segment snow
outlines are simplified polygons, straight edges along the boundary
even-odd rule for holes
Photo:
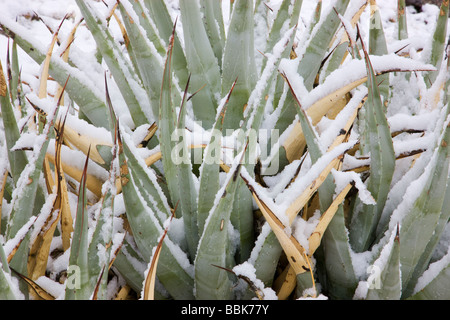
[[[441,271],[445,268],[448,268],[450,264],[450,249],[445,256],[442,259],[431,264],[428,268],[418,280],[418,281],[414,290],[414,294],[420,291],[421,290],[438,276]]]
[[[275,292],[270,288],[266,288],[261,280],[257,279],[255,274],[256,270],[253,265],[245,261],[244,263],[237,265],[232,269],[235,274],[239,277],[239,276],[247,278],[255,287],[262,296],[264,300],[276,300],[278,299]]]

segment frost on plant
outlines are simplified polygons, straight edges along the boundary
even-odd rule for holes
[[[311,0],[171,0],[124,0],[52,2],[51,0],[26,1],[29,12],[10,3],[1,5],[0,43],[7,53],[0,66],[0,299],[242,299],[449,299],[449,178],[450,152],[447,28],[449,4],[423,6],[420,14],[402,0],[315,1]]]

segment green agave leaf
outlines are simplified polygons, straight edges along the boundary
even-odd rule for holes
[[[11,170],[11,174],[13,178],[15,183],[17,183],[20,175],[23,170],[27,164],[28,160],[26,156],[25,151],[21,150],[11,151],[11,150],[19,138],[20,134],[14,112],[11,103],[6,82],[1,63],[0,64],[0,103],[1,107],[3,124],[5,129],[4,131],[6,139],[6,145],[9,151],[8,154],[8,158],[10,165]]]
[[[429,256],[429,253],[425,251],[430,240],[432,240],[442,214],[443,204],[445,200],[450,160],[447,141],[450,141],[450,131],[446,122],[445,127],[434,156],[424,173],[425,179],[422,184],[423,188],[404,219],[401,224],[401,253],[400,260],[402,268],[402,284],[403,292],[402,297],[407,297],[411,294],[417,280],[414,276],[414,272],[416,268],[422,268],[428,261],[421,261],[422,255]],[[420,260],[423,265],[418,266]]]
[[[198,197],[196,188],[194,184],[194,178],[192,170],[192,164],[188,156],[188,148],[189,148],[187,140],[185,126],[186,108],[185,104],[189,85],[189,77],[180,108],[176,130],[181,134],[182,141],[178,143],[179,147],[181,143],[182,152],[186,155],[187,161],[183,161],[177,165],[178,173],[178,184],[180,200],[179,204],[181,208],[185,229],[186,238],[191,259],[194,260],[198,245],[199,235],[197,220],[197,197]],[[173,160],[173,154],[171,156]]]
[[[275,45],[288,29],[290,29],[296,26],[298,22],[303,1],[304,0],[283,0],[278,10],[268,37],[265,50],[267,52],[271,52]],[[288,57],[293,44],[291,44],[283,57],[284,58]],[[264,63],[262,69],[264,69],[265,65]]]
[[[38,136],[34,146],[33,152],[29,159],[30,160],[21,173],[12,194],[12,210],[10,214],[5,237],[8,240],[13,238],[17,235],[19,231],[42,206],[44,202],[42,190],[40,189],[39,182],[41,171],[42,173],[44,159],[46,154],[51,135],[53,132],[54,119],[58,109],[56,105],[49,113],[47,123],[44,128],[43,133]],[[10,262],[10,266],[17,270],[20,274],[27,275],[27,265],[30,236],[28,232],[21,242],[19,248]],[[21,283],[21,291],[27,293],[27,286]]]
[[[69,262],[69,266],[74,266],[78,267],[76,276],[79,276],[79,280],[80,288],[71,288],[66,285],[65,298],[67,300],[71,300],[75,299],[80,300],[84,300],[89,299],[91,293],[89,285],[89,276],[90,272],[88,262],[88,250],[89,246],[88,233],[88,219],[87,204],[86,183],[86,179],[89,156],[89,150],[88,152],[84,168],[80,183],[79,193],[75,223],[70,252]]]
[[[97,96],[95,90],[89,85],[93,82],[88,78],[82,76],[78,70],[62,60],[59,56],[53,54],[49,68],[49,74],[62,86],[70,75],[70,80],[67,85],[65,90],[69,95],[77,104],[80,108],[81,113],[92,123],[102,127],[109,128],[106,106],[102,99]],[[3,30],[11,38],[34,60],[39,64],[44,61],[46,54],[40,43],[26,37],[29,31],[15,22],[10,20],[2,19],[0,25]]]
[[[343,59],[349,47],[349,42],[347,41],[340,44],[336,47],[332,53],[330,58],[329,58],[323,75],[323,79],[326,79],[326,77],[341,66]]]
[[[434,271],[434,276],[429,278],[433,279],[425,286],[421,289],[411,297],[408,299],[415,300],[446,300],[450,299],[450,265],[448,261],[448,254],[439,261],[435,262],[432,266],[440,269],[439,272]],[[424,278],[429,275],[424,274]]]
[[[205,29],[207,33],[213,50],[218,62],[219,67],[222,67],[222,62],[223,50],[225,46],[225,28],[223,19],[222,6],[222,2],[218,1],[200,0],[200,7],[203,14],[204,23]]]
[[[173,31],[167,52],[162,83],[160,104],[159,113],[159,123],[158,128],[159,134],[160,148],[162,156],[162,162],[166,181],[172,202],[173,207],[180,199],[178,184],[178,170],[176,162],[172,156],[172,152],[175,148],[176,145],[172,135],[176,133],[177,123],[177,117],[171,94],[172,78],[172,59],[175,27]],[[180,209],[176,215],[178,217],[182,211]],[[186,156],[186,152],[182,155]]]
[[[276,17],[272,26],[266,47],[266,52],[270,52],[274,47],[277,41],[283,36],[287,22],[285,21],[289,19],[289,28],[292,28],[296,26],[298,22],[303,1],[298,1],[296,0],[292,1],[284,0],[279,9]],[[275,90],[273,100],[273,105],[278,106],[281,97],[283,93],[284,84],[284,80],[279,74],[276,79]],[[286,47],[283,53],[282,58],[289,58],[292,50],[293,50],[295,31],[293,37],[289,43]],[[263,70],[267,62],[263,59],[263,64],[261,70]],[[289,15],[289,12],[292,7],[292,15]],[[283,34],[281,34],[282,29],[283,27]]]
[[[161,89],[163,69],[163,62],[159,52],[158,51],[153,42],[149,41],[149,37],[153,34],[148,35],[143,28],[139,26],[139,17],[129,6],[125,7],[125,1],[121,1],[118,6],[123,17],[123,21],[130,41],[130,45],[133,49],[134,60],[138,68],[145,89],[149,98],[152,112],[155,117],[159,114],[159,105]],[[140,124],[142,124],[142,119]]]
[[[298,68],[298,72],[305,80],[305,86],[308,90],[312,89],[314,81],[327,51],[331,41],[336,32],[336,31],[340,24],[340,19],[333,10],[330,10],[322,22],[319,22],[316,27],[317,31],[307,46],[305,52],[301,58]],[[349,3],[349,0],[338,0],[335,5],[335,10],[339,13],[343,15]]]
[[[168,42],[172,33],[174,23],[171,18],[166,6],[164,0],[143,0],[148,13],[148,16],[151,17],[155,24],[155,29],[159,34],[160,38],[167,42]],[[186,83],[189,76],[185,54],[176,32],[174,35],[173,65],[174,72],[176,73],[179,83]]]
[[[372,205],[361,204],[360,200],[356,199],[356,212],[354,212],[350,229],[350,241],[354,250],[360,252],[367,250],[375,239],[375,231],[386,201],[395,166],[395,154],[389,126],[385,114],[385,109],[383,105],[373,69],[367,53],[364,48],[366,62],[368,73],[368,96],[365,106],[366,111],[365,120],[365,136],[367,140],[367,147],[371,157],[371,162],[370,175],[368,183],[368,189],[378,204]]]
[[[443,1],[441,5],[431,45],[431,54],[429,58],[429,62],[433,65],[437,67],[438,71],[432,71],[428,73],[428,81],[426,81],[427,87],[431,87],[435,80],[439,72],[440,67],[443,60],[444,49],[447,43],[447,23],[449,12],[449,1]]]
[[[11,69],[10,67],[11,74],[11,78],[9,82],[9,85],[11,100],[13,103],[17,99],[22,102],[23,94],[23,90],[20,90],[22,86],[20,80],[20,69],[18,59],[17,43],[13,40],[12,46],[11,57],[12,55],[11,64]],[[9,59],[9,49],[7,53],[8,55],[8,61]],[[22,115],[24,112],[22,109]]]
[[[370,0],[370,9],[371,17],[370,15],[369,36],[369,55],[384,55],[388,54],[388,50],[380,13],[377,5],[375,0]],[[384,99],[385,103],[387,103],[387,101],[390,97],[389,92],[389,74],[385,74],[376,77],[377,82],[380,93]]]
[[[211,132],[211,137],[204,151],[203,162],[200,169],[199,183],[199,189],[197,205],[197,219],[199,235],[203,234],[204,226],[210,211],[213,206],[215,197],[220,188],[220,179],[219,175],[220,171],[220,152],[217,152],[221,149],[222,127],[223,121],[227,108],[227,104],[234,87],[234,83],[227,96],[221,102],[219,106],[219,111],[215,123]]]
[[[3,300],[16,300],[17,298],[12,288],[13,288],[12,280],[11,275],[6,272],[0,266],[0,299]]]
[[[257,80],[257,74],[255,61],[254,36],[253,1],[245,0],[236,0],[233,6],[233,11],[226,41],[222,67],[223,71],[222,78],[222,95],[226,94],[237,77],[237,82],[233,94],[230,98],[228,109],[224,119],[224,129],[235,129],[239,128],[240,122],[243,118],[243,114],[247,104],[248,100]]]
[[[406,14],[406,5],[405,0],[398,0],[397,12],[398,26],[398,39],[401,40],[407,39],[408,37],[407,21]]]
[[[163,167],[172,203],[176,208],[175,215],[178,217],[183,216],[187,242],[191,259],[194,259],[198,244],[197,207],[196,201],[197,197],[192,174],[192,167],[189,156],[188,149],[184,127],[185,119],[185,106],[183,106],[185,101],[190,77],[188,81],[180,110],[181,114],[177,117],[171,95],[172,73],[172,58],[175,29],[174,27],[169,46],[164,71],[160,107],[160,116],[159,133]],[[180,139],[181,137],[182,141],[176,141]]]
[[[321,244],[325,260],[326,280],[327,288],[330,298],[345,299],[349,299],[352,297],[357,285],[357,281],[353,267],[352,262],[351,254],[349,246],[349,240],[345,224],[344,211],[341,204],[338,209],[325,232]]]
[[[162,225],[166,219],[170,217],[171,214],[169,205],[167,199],[158,184],[156,175],[151,169],[146,167],[142,160],[136,156],[138,152],[137,148],[133,148],[130,141],[125,138],[126,143],[123,144],[123,151],[127,159],[128,167],[135,180],[136,183],[140,190],[144,193],[147,205],[154,211],[158,213],[156,216],[160,224]]]
[[[188,69],[191,75],[191,87],[196,91],[205,86],[205,87],[196,94],[192,99],[193,109],[196,120],[201,121],[204,128],[208,128],[212,127],[215,118],[218,101],[215,93],[220,92],[220,69],[203,23],[198,0],[180,1],[181,18],[183,27],[185,51]]]
[[[412,279],[419,279],[428,266],[431,260],[434,251],[445,229],[445,227],[450,217],[450,210],[442,210],[441,214],[437,223],[435,230],[428,243],[413,272]],[[442,208],[448,208],[450,204],[450,190],[447,183],[447,189],[445,194],[443,203]],[[447,79],[444,89],[444,96],[446,97],[448,94],[448,90],[450,82]],[[449,109],[448,101],[444,99],[444,103],[447,103],[446,115],[448,115]],[[410,286],[407,290],[412,290],[412,286],[415,280],[410,282]],[[450,63],[448,60],[447,63]]]
[[[313,14],[309,27],[310,34],[314,28],[320,20],[321,15],[322,11],[322,0],[318,0],[317,4],[314,11],[313,10]]]
[[[142,1],[132,1],[131,4],[134,10],[139,21],[140,26],[142,27],[146,34],[148,39],[155,47],[158,53],[163,57],[166,51],[165,42],[160,36],[159,32],[152,17],[149,15],[149,11],[147,9],[144,5]]]
[[[302,129],[303,133],[305,137],[308,148],[308,153],[309,151],[313,164],[324,154],[320,147],[318,143],[319,139],[312,123],[309,117],[306,113],[301,104],[288,78],[285,77],[290,89],[290,91],[294,98],[297,104],[297,112]]]
[[[196,299],[205,299],[224,300],[231,298],[231,290],[232,284],[228,277],[227,272],[222,269],[214,266],[225,267],[228,265],[227,251],[229,244],[229,229],[230,217],[238,185],[241,164],[237,164],[232,167],[228,174],[224,187],[217,193],[214,204],[207,219],[202,236],[200,239],[199,246],[195,262],[195,279]]]
[[[368,300],[400,300],[402,290],[401,285],[400,262],[400,245],[398,232],[395,236],[392,240],[391,243],[387,244],[380,253],[379,258],[372,265],[371,274],[376,277],[373,282],[369,284],[369,289],[366,298]]]
[[[11,277],[11,271],[8,264],[6,255],[3,248],[3,244],[0,244],[0,299],[5,300],[16,300],[17,298],[12,288],[13,288],[14,284],[12,284],[13,279]]]
[[[108,273],[109,263],[111,255],[112,240],[113,234],[113,212],[114,194],[110,183],[109,188],[104,196],[95,228],[92,238],[89,244],[88,253],[89,285],[93,289],[102,273]],[[104,299],[106,296],[106,282],[103,276],[97,294],[97,299]],[[101,260],[100,257],[101,250],[105,250],[103,255]]]
[[[250,260],[254,266],[256,270],[255,274],[257,278],[264,282],[264,284],[268,287],[272,286],[273,279],[278,263],[279,258],[283,250],[282,247],[278,241],[274,232],[272,232],[270,227],[267,222],[263,226],[260,234],[257,239],[255,246],[252,252]]]
[[[127,238],[132,236],[126,236],[120,251],[117,256],[113,263],[113,267],[117,268],[121,275],[126,281],[129,286],[136,292],[140,292],[142,289],[142,285],[144,281],[144,272],[146,267],[146,263],[142,259],[141,255],[137,251],[130,242],[132,242],[132,240],[129,241]],[[138,266],[142,266],[142,270],[138,270]]]
[[[42,171],[44,158],[47,150],[54,122],[53,118],[58,108],[56,106],[49,115],[49,119],[43,133],[37,137],[31,160],[25,167],[22,172],[16,185],[16,188],[13,192],[13,207],[7,229],[6,239],[10,239],[14,237],[19,229],[30,219],[34,211],[34,205],[37,205],[36,200],[39,182],[39,178]]]
[[[127,61],[108,30],[104,26],[93,9],[86,1],[77,0],[77,4],[96,42],[97,46],[110,70],[128,107],[135,126],[141,125],[151,121],[151,110],[146,109],[142,106],[147,105],[142,90],[141,85],[135,75],[134,69]]]
[[[152,248],[157,245],[159,236],[164,231],[156,217],[154,212],[148,207],[134,177],[129,169],[129,165],[124,153],[119,151],[119,156],[122,187],[122,191],[128,220],[136,242],[137,246],[145,261],[150,261],[152,254]],[[172,296],[177,299],[192,299],[193,295],[192,291],[193,285],[193,281],[192,277],[186,269],[186,265],[187,261],[183,260],[184,253],[177,247],[166,237],[164,242],[159,260],[157,271],[157,277]],[[119,149],[123,149],[120,145],[125,146],[127,141],[119,139]]]

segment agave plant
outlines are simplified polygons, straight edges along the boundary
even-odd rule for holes
[[[13,41],[8,51],[7,72],[0,75],[1,124],[0,181],[1,204],[0,297],[6,299],[280,299],[314,297],[337,299],[403,299],[450,298],[448,237],[449,205],[449,142],[448,56],[445,48],[449,2],[442,3],[432,39],[427,39],[421,47],[409,46],[404,0],[398,0],[398,41],[388,47],[376,0],[336,0],[333,7],[324,7],[319,0],[308,25],[301,21],[302,0],[281,0],[275,9],[270,2],[243,0],[230,1],[180,0],[176,9],[161,0],[122,0],[102,2],[75,0],[82,16],[73,21],[73,31],[63,36],[55,29],[48,47],[27,36],[27,29],[5,17],[0,17],[1,31]],[[38,84],[21,81],[17,45],[41,66]],[[78,50],[73,40],[79,27],[88,29],[97,46],[89,55]],[[120,26],[121,36],[116,35],[111,25]],[[361,18],[366,9],[371,12],[368,21]]]

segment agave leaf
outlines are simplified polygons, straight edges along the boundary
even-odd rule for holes
[[[91,147],[90,154],[90,158],[94,161],[101,165],[105,165],[109,166],[109,163],[107,163],[102,156],[99,151],[99,146],[106,146],[110,148],[111,144],[103,139],[97,136],[88,135],[81,133],[77,130],[69,125],[66,124],[64,130],[64,139],[67,144],[77,148],[85,154],[87,154],[87,150]]]
[[[278,278],[274,281],[274,285],[273,286],[279,300],[286,300],[291,294],[295,288],[297,284],[296,279],[296,275],[294,270],[290,264],[289,265],[285,267],[285,268]]]
[[[257,75],[256,66],[254,58],[255,53],[254,44],[253,1],[243,0],[237,0],[234,6],[224,51],[223,63],[222,86],[222,95],[226,94],[237,77],[236,86],[234,90],[234,94],[230,97],[229,107],[224,120],[224,129],[237,129],[241,120],[243,120],[243,113],[251,93],[257,81]]]
[[[278,10],[268,37],[265,52],[271,52],[275,45],[283,35],[282,33],[289,29],[290,29],[297,25],[303,1],[304,0],[297,1],[287,0],[283,0]],[[292,43],[288,51],[286,52],[288,55],[292,47]],[[288,27],[285,25],[288,24]]]
[[[257,242],[261,244],[253,248],[251,256],[251,260],[256,270],[255,273],[256,277],[265,283],[266,286],[271,286],[278,262],[281,252],[282,254],[283,249],[272,230],[266,221],[262,228],[262,232],[258,237]]]
[[[18,64],[17,53],[17,44],[12,40],[12,50],[13,60],[12,64],[10,56],[11,54],[9,48],[7,51],[6,61],[7,67],[7,72],[8,84],[10,91],[10,101],[14,101],[18,98],[19,78],[20,77],[19,73],[20,73]],[[8,37],[8,48],[10,47],[9,43],[10,39]]]
[[[175,25],[169,44],[164,71],[160,105],[160,113],[159,134],[160,134],[162,161],[166,179],[172,203],[180,203],[180,209],[175,213],[177,216],[183,216],[190,257],[194,259],[198,241],[198,233],[196,203],[196,190],[194,189],[191,164],[188,154],[188,146],[185,133],[184,126],[185,109],[184,104],[187,92],[186,88],[181,107],[179,117],[177,117],[174,107],[171,94],[172,74],[172,58],[175,30]],[[182,138],[181,142],[176,143],[176,139]]]
[[[239,175],[241,168],[241,164],[233,165],[228,175],[224,185],[216,195],[215,201],[205,224],[203,233],[200,239],[197,254],[195,261],[195,277],[196,299],[231,299],[231,288],[232,284],[224,270],[211,266],[214,265],[224,267],[228,265],[227,253],[229,244],[229,229],[230,217],[239,180]],[[238,159],[242,157],[238,155]]]
[[[207,32],[210,43],[218,62],[219,67],[223,66],[222,65],[222,57],[226,39],[225,32],[225,28],[223,19],[222,6],[222,1],[216,1],[200,0],[200,7],[203,14],[204,23],[206,32]]]
[[[81,112],[94,124],[107,128],[109,127],[106,107],[102,99],[97,96],[95,86],[89,78],[81,76],[79,72],[58,56],[52,55],[51,62],[49,69],[49,74],[62,86],[70,75],[71,80],[66,87],[66,91],[77,104],[80,108]],[[7,19],[1,19],[0,25],[5,33],[10,37],[29,55],[39,64],[43,62],[45,58],[45,53],[39,42],[35,42],[27,37],[28,31],[17,23]]]
[[[158,212],[157,218],[161,224],[171,215],[170,208],[167,200],[158,184],[156,175],[152,170],[146,167],[138,157],[136,157],[137,149],[133,148],[130,141],[128,141],[124,136],[125,142],[123,145],[123,151],[127,159],[128,167],[136,182],[139,187],[148,197],[147,205],[155,212]]]
[[[361,61],[354,61],[355,65],[349,64],[336,71],[323,83],[312,90],[308,95],[312,98],[306,99],[309,102],[304,106],[307,114],[311,119],[314,126],[329,112],[342,97],[355,88],[367,81],[367,73],[360,73],[339,86],[333,88],[329,85],[334,82],[337,78],[345,77],[349,70],[361,69],[365,68]],[[299,159],[305,146],[305,142],[300,123],[296,121],[289,124],[293,124],[292,130],[280,148],[284,149],[286,157],[288,162]],[[370,56],[371,60],[375,67],[376,75],[380,75],[389,72],[402,71],[402,72],[415,70],[420,71],[426,71],[433,70],[432,66],[428,65],[414,66],[412,60],[407,59],[395,56],[391,57],[400,63],[395,66],[389,66],[383,63],[384,58],[375,56]],[[280,121],[276,124],[276,129],[282,130]],[[294,97],[290,94],[293,103],[292,108],[296,103]],[[284,112],[282,109],[280,117],[284,117]],[[287,72],[288,77],[292,76]],[[280,162],[286,162],[280,159]],[[280,157],[284,154],[280,153]]]
[[[349,46],[352,50],[356,49],[356,43],[352,44],[353,40],[357,39],[350,39],[349,35],[349,31],[344,23],[343,26],[346,32],[343,33],[339,42],[336,46],[332,49],[331,56],[327,58],[325,69],[322,73],[320,81],[323,82],[329,74],[340,67],[344,61],[347,56]],[[350,25],[353,29],[359,20],[362,14],[365,10],[369,2],[365,1],[366,2],[360,2],[361,5],[358,10],[355,11],[350,21]],[[355,57],[359,57],[359,52],[353,52]],[[337,38],[333,39],[332,43],[335,43]],[[340,33],[339,32],[335,34],[337,37]],[[342,16],[340,16],[340,17],[342,21]]]
[[[155,29],[159,34],[161,39],[162,39],[166,42],[168,42],[173,31],[173,27],[174,23],[172,20],[165,3],[164,0],[144,0],[145,6],[148,11],[148,16],[151,17],[155,24]],[[181,45],[177,34],[175,32],[174,37],[173,64],[174,72],[176,73],[179,83],[186,83],[188,78],[187,63],[184,51]],[[166,49],[164,47],[164,52]]]
[[[311,235],[308,240],[309,244],[309,255],[312,255],[320,245],[320,242],[328,226],[333,218],[339,207],[343,202],[347,194],[350,190],[353,185],[349,184],[336,196],[329,208],[324,212],[320,218],[319,222]]]
[[[161,57],[154,44],[148,40],[148,36],[139,25],[139,18],[129,6],[125,7],[126,0],[119,3],[119,8],[121,13],[124,18],[124,23],[127,30],[130,41],[130,44],[133,48],[133,52],[138,69],[141,76],[144,87],[149,97],[152,109],[152,112],[155,116],[159,114],[159,107],[163,70],[163,62]]]
[[[405,0],[398,0],[397,10],[398,30],[398,40],[403,40],[408,38],[407,18],[406,15],[406,7]]]
[[[314,28],[320,20],[321,15],[322,11],[322,0],[319,0],[313,12],[313,17],[312,15],[311,21],[309,27],[309,32],[311,33]]]
[[[156,247],[153,257],[152,257],[149,269],[145,279],[143,291],[144,292],[143,299],[146,300],[154,300],[155,293],[156,271],[160,254],[162,247],[163,242],[168,230],[168,227],[166,227],[163,234]],[[173,218],[173,214],[172,216],[171,218]]]
[[[69,60],[70,46],[71,46],[73,42],[75,37],[75,33],[82,20],[79,20],[74,26],[73,28],[69,34],[66,40],[67,45],[63,51],[62,56],[63,61],[67,63]],[[56,93],[55,96],[55,100],[57,101],[59,100],[60,105],[64,105],[64,98],[63,93],[66,89],[60,84],[58,84],[58,88]]]
[[[182,161],[177,167],[179,180],[178,185],[180,198],[180,202],[185,228],[185,232],[188,245],[188,249],[192,260],[194,259],[198,245],[199,234],[197,220],[197,199],[198,197],[196,188],[194,184],[194,178],[192,170],[192,163],[189,161]],[[185,128],[186,108],[186,99],[188,91],[190,77],[189,77],[182,100],[178,117],[176,130],[181,134],[182,142],[179,142],[177,146],[182,145],[183,152],[187,155],[188,153],[188,145]],[[173,160],[173,152],[171,155]]]
[[[324,282],[330,298],[337,298],[337,297],[349,299],[352,297],[357,285],[357,279],[353,268],[348,236],[345,224],[344,211],[342,205],[337,208],[338,209],[326,230],[322,239],[323,254],[325,263],[326,280]]]
[[[148,207],[143,197],[141,192],[138,188],[135,179],[128,168],[128,163],[123,152],[123,142],[119,135],[119,156],[122,190],[127,216],[132,231],[137,245],[145,261],[149,261],[152,254],[152,248],[157,245],[158,239],[158,235],[163,232],[154,212]],[[193,285],[193,280],[191,276],[180,264],[179,259],[184,259],[176,249],[174,244],[167,239],[163,244],[158,266],[157,275],[164,286],[173,297],[179,299],[193,299],[192,289]],[[176,253],[178,257],[174,256]]]
[[[370,9],[369,42],[369,55],[378,55],[380,56],[388,54],[388,50],[380,13],[377,5],[376,0],[370,0]],[[381,76],[376,77],[377,82],[380,93],[384,99],[385,105],[387,104],[387,100],[390,98],[389,89],[389,74],[379,75]]]
[[[12,282],[11,274],[7,272],[2,268],[0,266],[0,299],[5,300],[17,300],[18,298],[15,293],[13,287],[14,289],[14,285]]]
[[[51,43],[46,54],[45,60],[44,60],[41,72],[40,78],[40,82],[38,92],[38,97],[42,99],[46,97],[47,97],[47,83],[49,68],[50,63],[53,50],[53,49],[58,37],[58,33],[61,26],[65,19],[65,17],[60,24],[57,30],[54,32]]]
[[[298,66],[298,71],[305,80],[305,87],[309,90],[311,90],[317,74],[321,65],[322,61],[334,35],[340,23],[339,18],[333,10],[330,10],[322,22],[319,22],[316,27],[317,31],[309,43],[302,58]],[[335,10],[341,14],[344,13],[349,3],[349,0],[338,0],[335,5]]]
[[[220,92],[220,69],[203,23],[198,0],[180,1],[181,18],[183,25],[185,51],[188,69],[191,75],[191,86],[193,90],[197,90],[201,88],[206,84],[204,88],[195,95],[192,99],[194,114],[197,120],[202,121],[203,128],[210,128],[213,124],[215,118],[218,101],[215,93]],[[228,85],[227,91],[235,77],[235,76]]]
[[[172,151],[175,150],[176,142],[172,139],[172,135],[177,132],[177,117],[171,95],[172,77],[172,59],[174,39],[175,27],[174,27],[167,52],[162,83],[160,104],[159,113],[159,134],[160,148],[162,156],[162,162],[171,200],[176,204],[180,198],[178,184],[178,169],[174,160],[172,157]],[[183,151],[183,156],[186,157],[187,153]],[[179,212],[182,212],[180,208]]]
[[[289,86],[291,94],[292,94],[297,105],[297,112],[301,126],[303,134],[308,146],[308,152],[310,153],[313,164],[323,155],[323,151],[318,143],[319,139],[311,121],[303,108],[289,80],[285,74],[284,76],[285,80]]]
[[[4,130],[6,141],[7,150],[11,150],[20,136],[20,135],[17,123],[11,103],[8,92],[8,88],[6,82],[1,63],[0,64],[0,100]],[[7,153],[10,165],[11,170],[11,174],[16,184],[21,173],[27,164],[28,160],[26,156],[25,151],[21,150],[17,150],[15,151],[10,151]]]
[[[127,239],[127,237],[125,237],[123,244],[114,261],[113,265],[120,273],[126,281],[128,287],[133,289],[136,292],[141,292],[144,279],[144,272],[147,264],[143,262],[141,257],[139,253],[135,251],[133,247]],[[160,300],[167,299],[167,297],[161,294],[156,290],[154,292],[155,298]],[[143,266],[141,271],[137,266]],[[116,297],[116,299],[120,299],[120,297]]]
[[[365,285],[369,285],[369,289],[367,293],[366,299],[371,300],[399,300],[401,295],[402,288],[401,287],[400,260],[400,247],[398,229],[397,229],[389,243],[381,250],[379,257],[372,265],[372,273],[375,277],[374,281]]]
[[[51,242],[52,242],[55,230],[60,217],[60,211],[55,210],[55,203],[56,197],[49,197],[46,199],[52,202],[52,208],[48,217],[31,247],[30,252],[30,256],[28,260],[28,274],[31,280],[35,280],[41,276],[45,275],[47,265],[47,261],[49,256]]]
[[[429,62],[433,65],[440,69],[443,59],[444,49],[447,43],[447,23],[449,12],[449,1],[443,1],[440,7],[439,15],[437,21],[431,45],[431,53],[429,58]],[[426,83],[427,87],[431,87],[436,79],[439,72],[437,71],[432,71],[426,75],[427,80]]]
[[[45,156],[49,141],[49,136],[53,127],[54,117],[59,108],[55,107],[49,114],[49,118],[42,133],[35,144],[34,149],[29,162],[24,169],[21,174],[12,195],[12,204],[13,206],[7,226],[6,235],[7,240],[14,238],[22,227],[26,225],[32,217],[35,210],[41,208],[39,193],[39,180],[43,165]],[[30,238],[28,233],[22,240],[18,249],[11,261],[10,265],[21,274],[26,274],[27,268],[28,247]]]
[[[411,294],[417,280],[417,278],[413,277],[415,269],[423,254],[428,255],[428,253],[424,252],[435,231],[440,218],[446,193],[446,189],[450,159],[448,156],[449,149],[446,142],[450,140],[450,131],[446,122],[444,131],[439,140],[439,144],[436,150],[433,158],[424,173],[426,177],[422,185],[423,189],[415,200],[407,215],[403,220],[401,226],[401,245],[400,260],[402,268],[402,286],[403,290],[402,297],[407,297]]]
[[[203,234],[204,225],[214,202],[215,197],[220,188],[219,179],[220,164],[218,160],[220,160],[220,155],[217,151],[221,149],[221,136],[223,120],[227,109],[227,104],[234,88],[235,82],[232,86],[228,94],[219,106],[219,112],[211,133],[211,138],[204,151],[204,160],[200,171],[199,184],[199,195],[197,204],[198,208],[197,210],[198,214],[197,221],[198,225],[199,235]]]
[[[354,214],[350,233],[350,238],[352,246],[355,251],[360,252],[367,250],[376,237],[375,232],[379,220],[386,201],[395,166],[395,154],[389,126],[385,114],[385,109],[383,105],[371,62],[363,44],[368,73],[368,96],[365,106],[366,110],[365,129],[365,133],[372,163],[368,185],[368,189],[371,193],[376,201],[376,205],[369,205],[363,204],[361,209]],[[359,203],[359,197],[356,201]]]
[[[153,20],[151,16],[150,18],[149,12],[144,5],[142,1],[132,1],[132,5],[137,17],[138,17],[140,26],[141,26],[147,35],[148,40],[155,46],[155,48],[162,58],[165,54],[166,49],[165,46],[165,42],[160,36],[159,32],[156,28],[155,22]]]
[[[448,252],[447,255],[440,260],[430,265],[431,276],[424,273],[423,280],[428,281],[428,282],[423,288],[423,285],[417,289],[418,291],[412,296],[408,299],[417,300],[448,300],[450,297],[449,285],[450,281],[450,265],[448,262]],[[431,266],[435,267],[438,270],[432,270]],[[425,279],[427,276],[430,278],[426,280]]]
[[[79,269],[79,277],[80,288],[72,288],[66,285],[65,298],[67,300],[80,299],[89,299],[91,294],[89,283],[89,274],[90,272],[88,262],[88,249],[89,245],[88,234],[88,221],[86,185],[87,168],[89,157],[89,152],[88,152],[80,182],[78,202],[77,205],[77,210],[75,222],[74,232],[71,245],[69,261],[69,266],[77,266]]]
[[[113,40],[113,38],[109,31],[105,28],[92,7],[85,2],[77,0],[77,4],[80,9],[101,53],[107,64],[116,82],[123,97],[126,102],[135,126],[141,125],[151,120],[151,110],[144,109],[145,102],[142,92],[141,86],[138,80],[131,75],[135,74],[132,67],[123,56],[120,49]]]
[[[28,286],[32,289],[39,299],[46,300],[55,300],[55,297],[53,296],[45,290],[34,281],[31,279],[19,273],[13,269],[12,269],[16,275],[17,275],[28,284]]]
[[[307,270],[306,253],[304,249],[292,235],[290,237],[285,231],[285,227],[275,214],[265,202],[258,195],[249,183],[249,181],[244,179],[252,191],[252,194],[257,204],[270,226],[284,250],[290,264],[293,268],[296,274],[297,275],[303,273]]]
[[[95,287],[93,297],[96,299],[106,297],[106,279],[103,275],[105,272],[108,273],[109,267],[112,261],[111,257],[113,234],[113,225],[114,199],[117,191],[116,186],[115,166],[114,164],[117,156],[116,152],[116,147],[113,148],[113,159],[111,165],[110,176],[107,182],[105,194],[103,195],[102,202],[94,232],[88,248],[88,259],[90,284],[97,282]],[[100,258],[100,253],[103,253],[101,250],[105,250],[104,251],[103,258]]]
[[[142,285],[144,281],[145,262],[142,261],[142,257],[133,247],[130,243],[126,235],[121,249],[114,261],[113,265],[120,273],[123,276],[127,283],[134,291],[139,292],[142,290]],[[136,267],[140,265],[142,266],[142,270]]]

